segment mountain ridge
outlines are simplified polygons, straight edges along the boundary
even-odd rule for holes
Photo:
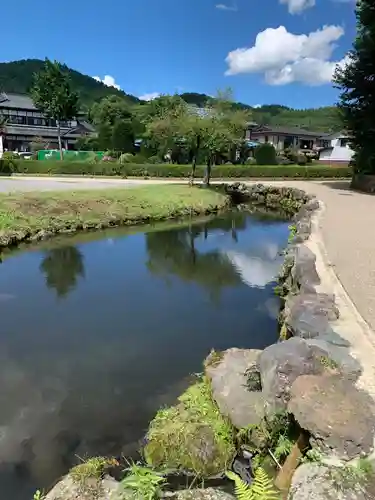
[[[338,109],[334,106],[330,106],[318,108],[295,109],[279,104],[264,105],[256,108],[242,102],[233,102],[233,108],[251,111],[254,122],[275,126],[295,127],[326,132],[330,132],[340,130],[342,126]],[[43,69],[44,61],[39,59],[23,59],[9,62],[0,62],[0,91],[27,94],[32,86],[33,74]],[[63,65],[70,77],[73,88],[79,93],[83,109],[88,109],[91,105],[104,97],[115,95],[123,98],[131,105],[143,103],[138,97],[104,84],[87,75]],[[189,104],[194,104],[200,107],[207,105],[213,98],[205,94],[192,92],[187,92],[179,95]]]

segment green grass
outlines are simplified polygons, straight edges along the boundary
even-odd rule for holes
[[[186,185],[158,186],[153,185],[135,188],[96,190],[70,192],[66,191],[58,192],[40,192],[0,194],[0,246],[4,247],[17,244],[23,241],[31,241],[61,233],[71,233],[82,230],[107,228],[114,226],[137,224],[187,216],[210,213],[227,205],[228,199],[225,195],[215,191],[198,187],[190,187]]]
[[[234,438],[234,430],[230,423],[221,413],[213,400],[209,383],[204,379],[192,385],[179,399],[179,403],[172,407],[159,410],[150,425],[147,437],[147,444],[144,451],[146,460],[149,465],[158,469],[191,471],[198,477],[208,477],[215,474],[224,472],[230,465],[235,453]]]

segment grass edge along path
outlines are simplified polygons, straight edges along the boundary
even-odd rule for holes
[[[14,246],[20,243],[42,240],[57,234],[72,233],[84,230],[101,229],[124,225],[130,225],[215,212],[229,205],[229,198],[220,192],[195,186],[181,185],[155,185],[121,189],[113,189],[69,191],[52,192],[54,191],[0,194],[0,247]]]

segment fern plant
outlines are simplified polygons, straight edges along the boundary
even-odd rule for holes
[[[226,472],[227,477],[235,482],[235,493],[238,500],[279,500],[280,497],[274,488],[272,481],[261,467],[256,469],[252,485],[249,485],[242,480],[238,475],[230,471]]]
[[[163,476],[155,472],[150,468],[135,464],[132,464],[129,468],[129,473],[122,481],[122,485],[125,490],[131,490],[133,493],[133,497],[138,500],[156,500],[160,498],[162,493],[162,488],[166,480]]]

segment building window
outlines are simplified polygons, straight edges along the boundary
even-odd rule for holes
[[[268,143],[269,141],[269,136],[267,135],[265,135],[265,143]]]
[[[348,147],[349,145],[349,139],[347,138],[341,138],[340,137],[339,142],[340,147]]]

